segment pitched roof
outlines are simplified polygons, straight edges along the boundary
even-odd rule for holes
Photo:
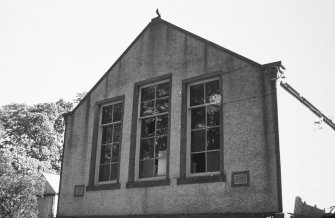
[[[107,75],[122,58],[131,48],[144,33],[150,26],[155,25],[159,23],[162,23],[189,36],[193,37],[215,48],[233,56],[250,64],[256,67],[262,68],[274,66],[278,67],[282,66],[280,61],[266,64],[263,65],[256,62],[250,59],[245,57],[225,48],[214,43],[197,35],[177,26],[162,19],[158,16],[158,17],[152,19],[150,23],[145,27],[135,39],[120,56],[93,87],[78,104],[72,111],[63,115],[63,116],[67,116],[75,112],[79,106],[83,103],[90,94],[104,79]]]
[[[55,174],[44,173],[42,174],[46,181],[44,194],[58,194],[59,188],[60,176]]]

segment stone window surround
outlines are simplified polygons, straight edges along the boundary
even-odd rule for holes
[[[125,96],[123,95],[96,102],[94,109],[94,122],[92,142],[92,147],[89,178],[89,183],[87,187],[86,186],[86,191],[108,190],[113,189],[120,189],[119,177],[120,173],[120,166],[121,156],[122,140],[124,109],[124,102]],[[97,155],[98,147],[100,143],[98,142],[99,138],[100,121],[101,111],[102,107],[109,104],[113,104],[114,103],[122,103],[121,129],[120,136],[119,154],[118,175],[117,180],[113,182],[108,182],[98,183],[97,169],[97,159]]]
[[[166,176],[162,177],[153,177],[148,180],[135,178],[138,172],[135,172],[138,165],[137,166],[136,160],[137,160],[136,156],[137,154],[136,149],[139,144],[137,139],[138,123],[139,101],[140,89],[144,86],[157,83],[165,80],[169,82],[169,105],[168,114],[171,115],[171,101],[172,73],[164,75],[160,76],[141,81],[134,84],[133,107],[132,119],[131,132],[131,138],[129,160],[129,170],[128,181],[126,185],[127,188],[131,188],[150,187],[155,186],[170,185],[169,174],[169,167],[170,145],[170,135],[171,116],[169,116],[168,125],[167,149],[166,158]]]
[[[212,173],[214,174],[209,173],[197,175],[195,174],[190,175],[187,169],[188,161],[187,155],[190,155],[187,151],[187,136],[188,132],[187,127],[188,102],[188,98],[189,92],[188,93],[189,86],[193,83],[209,80],[215,78],[219,78],[219,83],[220,93],[222,93],[222,71],[218,71],[216,72],[210,73],[195,77],[183,80],[182,83],[182,94],[181,117],[181,132],[180,155],[180,176],[177,180],[178,185],[186,184],[201,183],[222,182],[226,182],[226,176],[224,172],[224,163],[223,142],[224,138],[223,134],[220,134],[220,172]],[[220,133],[223,133],[223,104],[221,101],[220,110]]]

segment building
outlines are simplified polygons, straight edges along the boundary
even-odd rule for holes
[[[276,79],[281,62],[270,63],[262,65],[213,43],[157,17],[151,21],[71,113],[66,114],[66,129],[60,190],[59,217],[128,217],[134,215],[157,217],[197,217],[201,216],[222,217],[281,217],[282,207],[280,162],[277,113]]]
[[[302,197],[297,196],[295,199],[294,214],[292,214],[291,218],[321,218],[324,214],[325,216],[325,209],[318,209],[316,205],[312,206],[307,204],[304,200],[304,203],[301,198]]]
[[[58,199],[58,195],[59,183],[60,178],[59,175],[46,173],[42,173],[41,176],[45,182],[45,189],[43,195],[43,196],[38,198],[38,218],[47,218],[56,217]]]

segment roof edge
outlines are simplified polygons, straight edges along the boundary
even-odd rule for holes
[[[257,67],[264,68],[270,66],[274,66],[281,67],[285,69],[281,64],[281,61],[266,64],[262,65],[252,60],[232,51],[212,42],[195,34],[190,32],[171,23],[162,19],[160,19],[162,18],[158,16],[154,18],[151,21],[140,33],[124,51],[119,57],[113,64],[90,90],[85,96],[76,106],[72,111],[65,114],[64,113],[64,117],[66,117],[72,115],[83,103],[93,91],[103,80],[107,75],[122,58],[130,49],[144,33],[151,25],[154,25],[159,23],[163,23],[175,29],[193,37],[210,45],[229,54],[247,62],[252,65]]]

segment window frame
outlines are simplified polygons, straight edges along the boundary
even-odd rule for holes
[[[182,94],[181,117],[181,132],[180,155],[180,176],[177,180],[177,184],[180,185],[184,184],[201,183],[219,182],[226,181],[226,176],[224,172],[224,137],[223,114],[223,99],[222,76],[223,72],[221,70],[216,72],[210,73],[195,77],[183,80],[182,83]],[[200,84],[204,84],[207,82],[214,81],[219,80],[219,89],[221,94],[220,115],[220,122],[219,126],[220,130],[220,170],[213,172],[191,173],[191,133],[190,92],[190,86]],[[202,105],[210,105],[208,102]]]
[[[94,107],[94,118],[92,142],[92,147],[89,178],[88,186],[86,187],[86,191],[110,190],[113,189],[120,189],[121,186],[119,182],[120,174],[121,157],[122,143],[123,124],[124,116],[124,110],[125,96],[118,96],[113,98],[97,101]],[[122,103],[121,111],[122,113],[120,123],[121,124],[118,160],[118,174],[116,180],[105,181],[99,182],[99,173],[101,145],[101,139],[102,131],[99,129],[102,129],[101,125],[102,115],[102,108],[109,105],[119,104],[117,103]]]
[[[172,74],[165,74],[167,75],[160,76],[135,83],[134,88],[133,107],[132,124],[131,137],[131,141],[129,159],[129,169],[128,182],[125,187],[129,188],[150,187],[155,186],[170,185],[169,175],[170,143],[171,108],[172,90],[171,91],[172,83]],[[166,157],[166,176],[161,176],[145,178],[139,178],[140,143],[141,135],[141,120],[144,119],[140,117],[141,101],[141,95],[142,89],[148,87],[164,83],[169,82],[169,104],[168,112],[163,113],[160,115],[167,114],[168,116],[167,144]]]

